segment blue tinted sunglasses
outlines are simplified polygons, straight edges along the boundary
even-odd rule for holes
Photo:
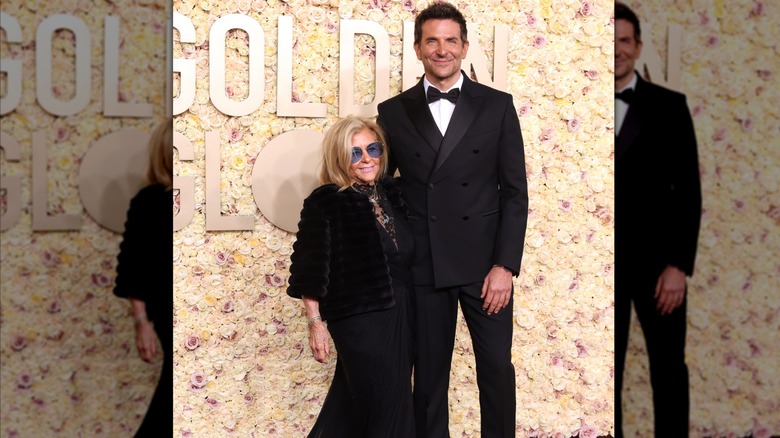
[[[367,145],[365,148],[366,153],[372,158],[379,158],[383,155],[384,148],[382,142],[376,141]],[[362,159],[363,155],[363,148],[356,146],[352,146],[351,162],[353,164],[358,162]]]

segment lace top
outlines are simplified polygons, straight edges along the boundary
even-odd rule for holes
[[[378,222],[388,234],[397,250],[398,246],[396,239],[395,224],[393,215],[388,213],[392,213],[392,208],[386,194],[381,185],[377,183],[372,185],[366,184],[353,183],[352,188],[358,192],[366,195],[373,206],[376,218]]]

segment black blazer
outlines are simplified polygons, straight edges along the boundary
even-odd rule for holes
[[[638,79],[634,95],[616,142],[615,163],[615,236],[616,268],[620,266],[633,272],[637,269],[651,269],[658,273],[667,265],[678,267],[689,276],[693,275],[702,208],[701,192],[696,138],[692,120],[684,95],[643,80],[637,71]]]
[[[528,199],[523,142],[518,117],[511,95],[474,82],[461,72],[464,79],[460,95],[444,138],[437,128],[426,101],[422,79],[413,87],[379,104],[377,121],[385,131],[389,149],[391,174],[398,168],[409,209],[409,220],[415,239],[415,257],[412,265],[413,279],[416,284],[432,284],[439,288],[481,282],[495,263],[519,272],[522,258],[528,211]]]
[[[318,298],[320,314],[324,320],[339,318],[369,311],[386,309],[395,305],[395,299],[391,287],[390,271],[377,226],[373,206],[365,195],[351,189],[340,191],[335,184],[326,184],[315,189],[304,201],[291,260],[288,295],[294,298],[300,298],[304,295]],[[398,183],[385,176],[381,184],[395,210],[402,213],[405,208]],[[396,221],[405,219],[396,215]]]

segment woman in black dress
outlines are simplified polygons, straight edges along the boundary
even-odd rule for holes
[[[149,161],[147,171],[147,185],[140,190],[131,201],[118,254],[114,295],[129,300],[135,321],[136,344],[140,357],[145,361],[151,363],[158,352],[158,342],[162,346],[163,362],[160,378],[144,419],[134,437],[165,437],[173,435],[173,372],[172,368],[173,322],[173,204],[172,187],[173,171],[172,121],[168,118],[154,130],[149,143]]]
[[[399,185],[392,178],[383,176],[387,167],[388,154],[381,129],[370,119],[349,117],[340,120],[329,129],[324,137],[320,181],[322,185],[313,191],[304,202],[291,261],[288,295],[303,300],[308,321],[310,345],[315,359],[325,364],[330,353],[329,336],[333,341],[337,355],[335,373],[321,411],[309,435],[313,438],[406,438],[415,437],[411,381],[413,344],[410,265],[413,246],[412,235],[404,216],[405,211]]]

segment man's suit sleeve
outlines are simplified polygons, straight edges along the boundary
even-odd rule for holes
[[[672,190],[674,194],[670,211],[676,215],[677,222],[670,240],[672,244],[668,257],[669,263],[685,272],[688,276],[692,276],[694,270],[702,208],[701,186],[700,179],[696,137],[691,115],[684,96],[680,96],[672,107],[675,111],[671,120],[673,124],[669,132],[673,133],[675,140],[672,145],[674,155],[669,157],[669,163],[672,168],[673,186]]]
[[[523,253],[528,211],[528,195],[523,141],[518,116],[510,95],[505,95],[506,102],[502,125],[502,132],[499,147],[498,178],[500,187],[501,203],[501,218],[495,246],[496,250],[493,263],[507,267],[514,271],[515,275],[519,273]]]
[[[390,131],[386,125],[386,122],[383,116],[383,103],[378,106],[378,116],[376,121],[382,130],[384,134],[386,142],[386,147],[388,151],[388,165],[385,174],[392,177],[395,173],[397,169],[397,163],[393,152],[393,148],[391,142],[391,137],[389,134]]]

